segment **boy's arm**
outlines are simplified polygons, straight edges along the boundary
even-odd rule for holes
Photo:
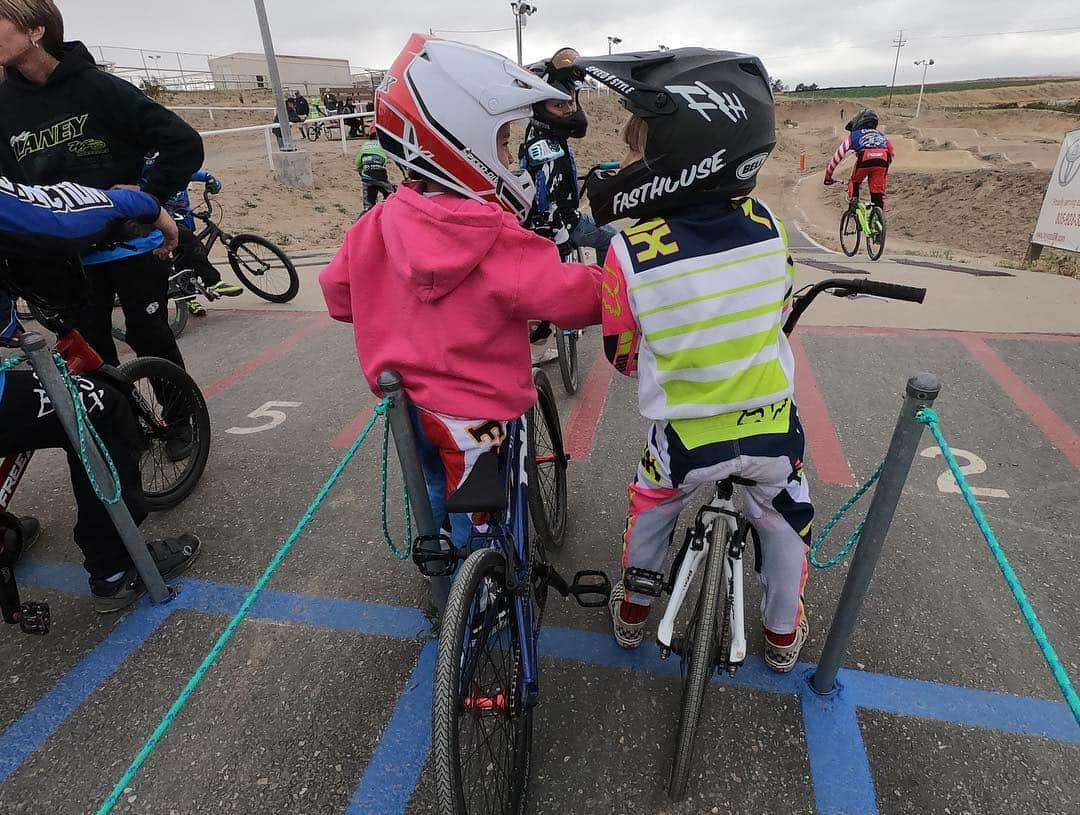
[[[630,303],[624,274],[613,246],[608,251],[603,269],[602,286],[602,321],[604,350],[608,361],[621,373],[629,377],[636,373],[641,334]]]
[[[851,136],[849,134],[838,147],[828,165],[825,172],[825,182],[831,182],[833,174],[837,167],[852,148]]]
[[[352,324],[353,318],[351,307],[351,291],[349,279],[349,267],[348,236],[331,262],[319,273],[319,282],[323,292],[329,315],[336,320]]]

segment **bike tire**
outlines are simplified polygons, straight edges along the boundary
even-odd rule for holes
[[[190,314],[186,301],[170,299],[168,304],[169,312],[169,325],[174,338],[179,338],[185,330]],[[111,329],[112,338],[126,343],[126,324],[121,316],[121,322],[117,321],[114,314]]]
[[[564,545],[567,523],[567,463],[557,406],[549,380],[542,370],[534,368],[533,379],[537,394],[537,404],[530,410],[528,421],[526,472],[529,486],[527,496],[534,536],[548,549],[559,549]]]
[[[578,390],[580,384],[579,380],[578,337],[578,331],[565,331],[556,327],[556,342],[560,372],[564,389],[568,395],[574,395]]]
[[[227,252],[230,265],[240,281],[252,292],[269,302],[282,303],[292,300],[298,292],[300,283],[298,274],[292,262],[284,252],[271,241],[253,234],[240,234],[232,237],[227,246]],[[284,288],[277,286],[272,289],[258,285],[256,281],[262,282],[270,271],[274,272],[274,281],[288,282]]]
[[[501,551],[480,548],[464,561],[455,578],[441,622],[436,661],[432,706],[432,748],[437,802],[439,815],[521,815],[525,811],[532,750],[532,709],[522,705],[522,668],[512,592],[505,587],[506,561]],[[483,730],[485,721],[502,730],[500,744],[491,749],[486,738],[480,745],[490,747],[475,765],[461,751],[468,751],[472,729]],[[488,631],[487,641],[494,637],[505,646],[486,660],[470,652],[478,633]],[[482,681],[486,667],[494,673],[492,687],[483,686]],[[505,673],[499,676],[496,661],[501,663]],[[505,782],[505,789],[494,789],[500,781]],[[501,692],[503,715],[499,714]],[[500,623],[504,609],[508,612]],[[477,807],[472,803],[478,795]]]
[[[192,493],[204,473],[209,455],[211,436],[211,423],[205,400],[197,384],[186,371],[168,360],[154,357],[140,357],[120,365],[119,372],[132,386],[129,398],[139,429],[140,468],[142,475],[144,493],[150,511],[160,511],[174,508]],[[168,440],[182,427],[191,431],[191,454],[179,461],[172,461],[167,452]],[[165,413],[173,413],[184,418],[174,419],[170,428],[165,418]]]
[[[873,261],[879,260],[883,253],[887,234],[887,227],[884,213],[879,206],[873,206],[868,219],[871,228],[872,236],[866,236],[866,247],[869,259]]]
[[[688,635],[683,646],[683,664],[689,663],[684,674],[681,715],[668,791],[669,798],[674,801],[683,798],[693,761],[693,751],[709,679],[717,656],[715,651],[721,610],[727,615],[730,598],[723,577],[727,548],[727,526],[718,519],[712,526],[710,548],[697,606],[688,628]],[[688,660],[684,653],[689,645],[691,651]],[[719,535],[721,528],[725,534]]]
[[[843,252],[849,257],[853,257],[858,252],[862,235],[862,230],[854,211],[848,209],[840,217],[840,241]]]

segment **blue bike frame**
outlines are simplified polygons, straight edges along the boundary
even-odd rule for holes
[[[472,535],[469,546],[472,551],[487,547],[501,551],[507,562],[507,579],[513,590],[512,604],[517,635],[520,644],[523,682],[523,701],[526,709],[534,705],[539,693],[538,658],[539,628],[534,625],[532,604],[529,600],[530,584],[530,560],[528,538],[527,471],[527,417],[522,417],[509,423],[502,476],[509,502],[507,510],[499,517],[490,521],[490,531]],[[485,619],[468,627],[463,651],[464,663],[461,677],[462,687],[468,687],[475,669],[478,646],[486,637],[473,636],[476,628],[488,633],[497,621],[498,610],[489,608],[479,610]]]

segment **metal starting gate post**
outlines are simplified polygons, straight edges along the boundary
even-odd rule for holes
[[[866,519],[816,671],[810,680],[813,690],[820,694],[829,694],[834,690],[836,677],[855,629],[861,607],[866,595],[923,432],[923,426],[916,421],[916,415],[921,408],[932,405],[940,390],[940,382],[934,374],[922,373],[908,379],[905,398],[886,457],[882,473],[871,502]]]
[[[20,344],[33,370],[51,402],[59,420],[74,449],[78,452],[80,445],[75,409],[60,370],[47,343],[40,335],[31,332],[23,335]],[[149,551],[144,539],[122,500],[112,505],[104,505],[153,602],[160,603],[171,600],[175,593],[164,581]],[[88,476],[100,483],[111,482],[112,476],[93,438],[89,437],[85,440],[89,469]]]
[[[422,468],[417,453],[417,444],[409,412],[408,400],[403,390],[401,375],[394,371],[385,371],[378,376],[378,386],[389,401],[387,415],[407,490],[417,530],[420,536],[433,536],[440,533],[434,521]],[[448,577],[430,577],[430,597],[432,605],[441,611],[445,607],[449,593],[450,581]]]

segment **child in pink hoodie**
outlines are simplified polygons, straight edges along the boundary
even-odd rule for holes
[[[530,116],[533,104],[566,96],[502,56],[471,46],[413,35],[376,96],[376,118],[381,144],[412,178],[348,230],[341,250],[318,277],[332,318],[352,323],[360,365],[374,393],[380,372],[394,369],[402,375],[405,391],[415,406],[414,421],[436,523],[443,519],[445,498],[463,482],[477,458],[505,438],[506,423],[524,414],[537,399],[532,382],[528,320],[539,319],[576,329],[600,320],[600,268],[562,262],[554,245],[520,226],[531,205],[534,192],[529,174],[516,168],[509,150],[510,122]],[[465,545],[470,525],[454,521],[454,545]],[[503,433],[490,433],[491,421],[500,424]]]

